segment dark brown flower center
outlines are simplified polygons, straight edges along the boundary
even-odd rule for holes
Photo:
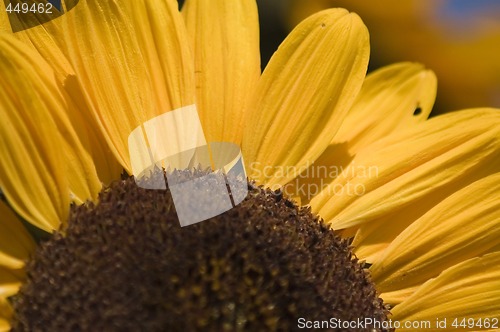
[[[67,229],[41,244],[27,268],[27,281],[14,301],[15,312],[14,331],[246,331],[297,330],[320,322],[325,330],[354,331],[372,331],[372,327],[348,329],[341,322],[363,321],[366,317],[381,322],[386,320],[387,311],[363,268],[352,255],[349,245],[304,208],[299,208],[278,194],[249,185],[248,197],[235,208],[207,221],[180,228],[169,190],[147,190],[139,188],[131,178],[113,184],[101,192],[98,204],[88,204],[73,208]]]

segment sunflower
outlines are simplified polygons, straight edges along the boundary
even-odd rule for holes
[[[499,225],[500,113],[493,109],[473,109],[454,112],[427,120],[437,91],[435,74],[416,63],[398,63],[365,76],[369,53],[368,32],[358,16],[341,9],[325,10],[308,18],[289,34],[261,75],[259,62],[257,8],[253,1],[187,1],[179,13],[176,1],[82,1],[60,17],[41,24],[40,16],[29,14],[15,20],[0,16],[0,50],[1,174],[0,329],[7,330],[22,317],[56,315],[52,326],[92,330],[96,326],[70,325],[89,311],[85,321],[97,324],[102,317],[150,322],[153,317],[123,306],[107,310],[108,302],[130,303],[129,298],[156,301],[206,327],[215,313],[226,330],[242,329],[251,321],[276,329],[281,326],[280,306],[296,320],[286,324],[297,329],[297,318],[309,308],[323,315],[335,303],[353,299],[341,312],[361,309],[387,323],[385,310],[377,294],[390,306],[393,328],[409,330],[445,323],[447,328],[497,328],[500,312]],[[133,173],[126,139],[135,127],[161,114],[196,103],[207,141],[226,141],[241,145],[249,178],[262,187],[251,185],[249,199],[219,218],[231,222],[206,221],[184,231],[153,222],[173,213],[166,192],[141,191],[128,179],[119,181],[122,170]],[[143,289],[142,284],[156,285],[179,301],[166,304],[154,289]],[[220,311],[202,310],[214,298],[206,295],[209,290],[218,292]],[[96,297],[105,294],[94,303],[104,311],[93,312],[78,296]],[[111,261],[118,268],[132,266],[130,275],[115,275],[107,270]],[[200,274],[188,290],[181,285],[196,269]],[[145,277],[141,272],[145,267],[169,278]],[[291,198],[307,206],[325,221],[318,222],[308,209],[299,209]],[[242,278],[231,278],[231,268],[244,266]],[[277,293],[292,302],[276,304],[272,299]],[[177,273],[167,264],[172,261],[185,268]],[[350,241],[356,257],[366,261],[365,265],[351,259]],[[236,313],[242,304],[249,304],[243,316]],[[245,283],[246,293],[230,288]],[[42,237],[38,250],[32,234]],[[364,270],[368,266],[377,292]],[[349,240],[340,240],[327,225]],[[164,252],[151,244],[168,245]],[[247,302],[230,302],[236,295]],[[331,298],[332,286],[341,295]],[[85,294],[92,284],[97,293]],[[126,282],[135,286],[123,293]],[[42,232],[54,233],[48,241]],[[92,239],[89,234],[98,234],[99,242]],[[88,280],[86,270],[96,273]],[[188,324],[175,319],[172,324]]]

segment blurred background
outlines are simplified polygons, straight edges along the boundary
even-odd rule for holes
[[[388,64],[401,61],[418,61],[435,71],[438,77],[438,93],[433,115],[464,108],[489,106],[500,107],[500,0],[306,0],[258,0],[261,25],[262,60],[264,67],[272,54],[290,30],[306,17],[318,11],[332,7],[342,7],[359,14],[370,31],[371,49],[370,71]]]

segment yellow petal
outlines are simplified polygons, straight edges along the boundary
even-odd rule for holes
[[[255,97],[250,101],[243,138],[242,146],[250,177],[269,186],[283,185],[294,177],[296,170],[305,167],[321,155],[328,146],[340,126],[341,121],[352,104],[361,87],[365,75],[369,54],[368,32],[358,16],[341,9],[331,9],[316,14],[307,19],[293,30],[274,55],[265,70],[258,85]]]
[[[373,72],[368,75],[354,104],[345,117],[341,126],[334,138],[332,143],[338,143],[347,142],[350,154],[355,154],[359,149],[399,129],[405,130],[415,123],[425,121],[430,113],[436,96],[437,80],[433,72],[416,63],[399,63],[385,67]]]
[[[418,285],[431,278],[435,277],[445,269],[468,259],[485,254],[494,246],[500,244],[500,201],[497,196],[500,191],[500,172],[476,182],[450,196],[432,209],[404,230],[389,246],[384,252],[380,260],[371,267],[372,278],[377,285],[377,290],[383,292],[393,291]]]
[[[25,262],[29,257],[35,248],[35,244],[32,238],[15,214],[7,205],[0,200],[0,215],[2,216],[0,222],[0,266],[12,269],[19,269],[24,267]]]
[[[128,42],[134,44],[136,39],[142,56],[141,58],[123,59],[125,66],[136,62],[142,65],[150,76],[149,81],[144,81],[145,86],[138,86],[142,92],[149,92],[155,101],[153,111],[146,108],[142,110],[150,119],[152,115],[158,115],[180,107],[193,104],[195,99],[194,70],[188,36],[183,19],[178,10],[178,4],[176,0],[156,1],[141,0],[125,2],[124,7],[123,17],[117,17],[117,28],[129,24],[133,29],[124,34],[123,31],[117,31],[121,34],[119,40],[110,39],[118,45]],[[129,80],[138,79],[126,72],[121,72],[125,79],[124,83],[128,85],[130,90],[135,83]],[[114,5],[103,7],[105,14],[109,14],[115,10]],[[102,2],[93,0],[93,6],[102,6]],[[102,45],[101,52],[109,52],[106,45]],[[119,52],[130,52],[130,48],[118,49]],[[94,21],[98,28],[104,28],[100,22]],[[127,17],[132,18],[128,22]]]
[[[21,270],[9,270],[4,268],[0,266],[0,331],[10,331],[10,322],[12,317],[13,311],[11,306],[7,298],[15,295],[18,291],[21,285],[24,278],[24,272]]]
[[[0,3],[0,32],[12,32],[10,25],[9,18],[8,20],[8,15],[6,11],[5,3],[6,2],[2,1]]]
[[[14,295],[18,292],[24,278],[24,270],[11,270],[0,266],[0,299],[5,299]]]
[[[12,313],[12,309],[10,305],[6,299],[0,297],[0,332],[7,332],[11,330],[10,321],[11,321]]]
[[[411,287],[394,291],[385,292],[380,294],[380,296],[384,301],[384,303],[393,305],[393,306],[398,304],[402,302],[408,298],[410,296],[418,289],[420,285],[419,286]],[[378,286],[377,289],[378,291]]]
[[[25,43],[27,47],[30,47],[38,51],[46,61],[52,65],[60,81],[63,82],[68,75],[73,74],[71,66],[62,53],[54,37],[48,32],[53,29],[54,25],[53,21],[46,22],[43,26],[38,24],[51,15],[47,16],[43,13],[29,11],[26,13],[12,11],[9,15],[15,23],[15,32],[14,36]],[[60,16],[58,11],[54,9],[52,17]],[[33,4],[34,0],[25,0],[24,2]],[[12,28],[9,22],[9,27],[8,31],[11,32]],[[32,28],[24,29],[29,26]],[[62,0],[62,4],[66,1]]]
[[[308,204],[312,197],[336,178],[341,173],[340,169],[346,167],[358,150],[398,130],[406,130],[414,124],[425,120],[431,111],[436,93],[436,78],[432,71],[426,70],[422,65],[413,63],[399,63],[378,70],[368,75],[354,104],[345,117],[337,133],[328,147],[314,163],[296,178],[286,185],[286,193],[290,196],[300,196],[303,203]],[[414,115],[418,107],[419,113]]]
[[[392,320],[402,321],[414,321],[429,320],[435,324],[437,317],[441,320],[447,318],[447,329],[439,329],[439,331],[456,330],[452,325],[455,318],[459,322],[464,318],[470,318],[475,320],[482,319],[484,324],[485,318],[498,319],[500,311],[500,258],[500,251],[477,258],[471,259],[447,269],[435,279],[431,279],[423,285],[409,298],[392,309]],[[476,326],[472,326],[469,330],[481,330]],[[401,331],[411,331],[411,329],[401,329]]]
[[[25,80],[31,82],[31,89],[42,101],[44,108],[38,111],[45,113],[47,117],[52,117],[60,134],[57,145],[63,150],[63,161],[67,174],[70,189],[76,201],[80,202],[90,199],[96,199],[101,186],[91,155],[82,144],[69,118],[67,111],[76,109],[67,95],[59,88],[52,69],[37,53],[26,47],[20,42],[14,40],[6,35],[0,38],[0,47],[5,48],[5,56],[10,58],[10,63],[2,64],[2,71],[10,70],[4,66],[10,66],[20,68],[26,73],[25,75],[11,74],[17,79],[11,82],[15,90],[19,80]],[[24,116],[29,116],[32,110],[26,109],[29,113]],[[24,91],[18,91],[21,98]]]
[[[43,26],[39,25],[16,32],[15,36],[26,44],[25,47],[31,48],[50,64],[54,72],[55,79],[59,88],[63,91],[67,102],[67,115],[72,124],[86,151],[91,154],[101,181],[108,183],[118,178],[123,171],[106,142],[105,137],[100,129],[100,120],[96,117],[96,113],[93,109],[89,98],[71,65],[60,47],[61,39],[58,33],[61,23],[59,18],[44,24]],[[18,13],[12,12],[11,16],[17,16],[17,22],[32,25],[42,20],[36,13]],[[72,0],[70,7],[62,1],[65,12],[76,2]]]
[[[59,18],[37,27],[22,32],[48,60],[56,61],[62,57],[55,53],[62,53],[74,71],[77,80],[76,85],[81,85],[84,99],[88,101],[96,127],[101,131],[120,164],[131,172],[127,140],[133,129],[144,122],[158,115],[180,107],[194,103],[194,75],[185,25],[174,0],[160,1],[128,1],[117,4],[112,1],[79,1],[76,7]],[[55,44],[54,53],[46,48]]]
[[[190,37],[195,60],[196,86],[196,98],[202,124],[208,141],[230,141],[241,145],[244,115],[243,111],[248,99],[252,94],[260,75],[259,28],[257,8],[255,0],[232,1],[220,0],[187,0],[182,10]]]
[[[23,52],[14,52],[19,45],[11,39],[1,37],[0,42],[0,65],[2,74],[0,78],[0,144],[0,170],[0,187],[6,196],[8,201],[23,219],[49,232],[59,227],[61,221],[65,221],[69,210],[69,197],[70,193],[66,177],[64,160],[61,152],[57,147],[61,145],[60,138],[56,124],[52,118],[45,103],[47,99],[51,100],[54,96],[49,89],[39,90],[36,85],[40,82],[35,72],[29,72],[24,64],[29,63],[23,56]]]
[[[474,182],[489,176],[498,171],[498,163],[483,163],[472,172],[465,172],[459,181],[455,181],[436,191],[420,199],[414,200],[397,211],[360,225],[355,236],[352,244],[355,248],[354,251],[357,256],[373,264],[379,262],[385,250],[394,240],[398,236],[409,226],[438,204],[450,196],[466,187]]]
[[[336,179],[311,201],[312,208],[336,229],[347,228],[388,216],[409,205],[420,200],[424,201],[443,190],[458,184],[466,177],[470,178],[476,172],[482,169],[490,169],[492,173],[500,170],[500,111],[492,109],[476,109],[456,112],[434,118],[403,132],[398,132],[362,149]]]
[[[94,114],[89,105],[88,101],[82,94],[81,88],[75,76],[69,76],[65,80],[62,89],[67,98],[67,105],[66,113],[74,129],[84,148],[89,154],[94,165],[99,179],[101,183],[108,184],[120,178],[121,173],[123,173],[123,168],[118,162],[106,141],[104,134],[93,118]]]

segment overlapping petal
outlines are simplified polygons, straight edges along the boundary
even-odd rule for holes
[[[407,131],[395,133],[367,147],[358,153],[351,162],[336,179],[311,201],[312,208],[335,228],[341,229],[376,221],[383,216],[389,216],[416,202],[435,202],[432,196],[454,188],[467,185],[476,173],[494,173],[500,169],[500,111],[493,109],[476,109],[451,113],[431,119]]]
[[[415,124],[426,120],[432,108],[436,93],[436,78],[432,71],[425,69],[422,65],[414,63],[399,63],[378,70],[368,75],[354,104],[345,116],[339,129],[328,148],[304,171],[296,178],[285,186],[289,195],[300,197],[302,204],[308,204],[311,199],[319,190],[335,180],[341,169],[347,167],[357,152],[364,147],[398,130],[406,130]]]
[[[68,100],[67,109],[67,114],[84,147],[92,155],[99,177],[104,183],[108,183],[119,176],[122,170],[106,143],[105,137],[101,131],[88,97],[68,60],[60,48],[61,39],[59,35],[61,22],[59,18],[47,21],[47,17],[60,17],[61,14],[54,7],[52,15],[47,15],[30,11],[25,13],[12,11],[9,16],[14,20],[10,21],[5,14],[5,31],[12,32],[11,23],[15,25],[15,36],[26,44],[25,46],[31,48],[40,54],[50,65],[54,72],[59,88],[65,92],[65,96]],[[61,2],[65,10],[74,6],[75,0],[65,0]],[[24,1],[30,6],[37,1],[31,0]],[[44,22],[43,27],[39,24]]]
[[[34,112],[38,112],[40,117],[51,119],[54,123],[57,129],[51,134],[54,138],[57,146],[61,146],[61,165],[69,180],[69,186],[75,200],[79,202],[96,197],[101,188],[101,184],[98,178],[91,156],[81,143],[79,138],[74,130],[66,112],[68,99],[58,87],[52,70],[38,55],[8,34],[0,34],[1,62],[0,67],[3,74],[2,85],[10,91],[3,107],[7,113],[16,113],[26,121],[32,121],[31,117]],[[32,99],[38,99],[35,104]]]
[[[82,115],[79,111],[79,107],[67,94],[65,90],[61,88],[60,84],[55,78],[55,74],[50,66],[44,61],[34,52],[29,49],[22,51],[25,47],[18,43],[13,43],[15,50],[14,52],[18,52],[22,59],[18,58],[16,64],[20,67],[24,67],[25,72],[32,72],[34,77],[23,77],[33,82],[33,86],[39,93],[42,98],[50,116],[54,119],[62,138],[61,142],[64,153],[64,163],[67,170],[70,188],[76,200],[80,202],[90,198],[96,198],[97,194],[101,188],[101,183],[97,175],[91,152],[89,150],[89,144],[82,144],[82,137],[85,141],[89,137],[82,134],[77,129],[86,121],[82,121]]]
[[[56,125],[48,112],[47,106],[44,102],[45,98],[54,98],[45,91],[37,90],[35,84],[39,82],[35,79],[32,83],[28,78],[34,78],[34,73],[28,72],[22,64],[18,67],[16,63],[22,62],[22,53],[11,52],[18,47],[11,39],[0,37],[3,45],[0,49],[0,63],[2,74],[0,78],[0,148],[0,162],[0,185],[9,202],[23,219],[45,230],[50,231],[58,228],[61,221],[65,221],[69,210],[70,192],[67,181],[64,160],[60,150],[53,148],[60,144],[60,136]]]
[[[235,1],[217,0],[187,0],[182,10],[190,37],[195,63],[197,104],[205,134],[208,141],[230,141],[241,145],[244,122],[244,108],[252,94],[260,75],[259,29],[257,7],[254,0]]]
[[[437,317],[441,320],[447,318],[447,329],[438,329],[445,331],[457,330],[452,324],[456,318],[460,323],[463,318],[473,320],[477,323],[481,319],[483,325],[486,318],[497,319],[500,312],[500,270],[500,252],[495,252],[476,258],[471,259],[449,268],[437,277],[426,282],[409,298],[392,309],[392,320],[405,321],[424,321],[429,320],[435,324]],[[462,330],[480,330],[484,327],[473,326]],[[397,330],[406,331],[413,331],[405,328]]]
[[[405,289],[417,286],[438,275],[447,268],[464,261],[487,253],[500,244],[500,201],[497,196],[500,191],[500,173],[496,173],[472,184],[455,193],[437,205],[408,227],[390,243],[379,259],[370,269],[374,281],[377,285],[377,289],[381,292],[390,292],[392,297],[400,297],[396,291],[405,293]],[[394,303],[385,297],[384,300]]]
[[[354,154],[360,149],[386,136],[399,129],[406,130],[413,124],[424,121],[428,118],[435,100],[437,87],[437,78],[431,70],[425,69],[423,65],[415,63],[400,63],[381,68],[367,75],[360,92],[353,106],[344,118],[340,127],[332,142],[333,144],[347,142],[350,154]]]
[[[294,174],[285,169],[289,166],[298,169],[313,161],[325,150],[339,128],[341,120],[352,105],[365,77],[369,53],[368,32],[358,16],[341,9],[331,9],[316,14],[307,19],[293,30],[274,55],[265,70],[258,85],[255,96],[250,102],[245,125],[242,146],[250,177],[261,183],[265,183],[270,186],[283,185],[293,178]],[[284,169],[283,175],[276,176]]]
[[[82,83],[75,73],[72,66],[61,50],[61,17],[47,21],[43,14],[35,13],[30,11],[26,13],[10,13],[17,25],[15,37],[24,42],[26,48],[30,48],[39,53],[54,71],[54,79],[60,89],[64,92],[64,96],[67,101],[66,107],[66,113],[83,146],[91,155],[100,178],[105,184],[119,177],[123,169],[118,163],[106,142],[105,136],[100,129],[99,121],[95,116],[89,97],[82,87]],[[74,0],[63,1],[62,6],[68,9],[68,3],[75,3]],[[34,0],[28,0],[25,2],[31,5]],[[54,8],[54,13],[58,11]],[[42,27],[41,22],[45,22]]]
[[[384,251],[393,240],[405,229],[442,201],[446,199],[451,195],[472,183],[499,171],[497,163],[493,163],[489,164],[485,163],[480,166],[473,172],[466,173],[460,180],[450,184],[435,192],[429,195],[424,199],[416,200],[398,210],[397,212],[386,215],[368,223],[364,223],[358,227],[353,242],[355,254],[359,257],[375,264],[381,257]]]
[[[186,30],[175,0],[159,1],[146,1],[142,0],[121,2],[88,0],[79,2],[76,7],[59,18],[40,26],[19,33],[32,44],[49,61],[66,61],[70,68],[59,69],[58,74],[67,70],[74,72],[73,86],[80,87],[81,98],[88,102],[90,113],[96,127],[102,132],[112,151],[122,166],[131,171],[127,139],[132,130],[151,118],[174,109],[194,103],[194,76]]]
[[[19,269],[23,268],[26,261],[34,250],[35,244],[32,238],[15,214],[4,202],[0,201],[0,266],[11,269]]]

